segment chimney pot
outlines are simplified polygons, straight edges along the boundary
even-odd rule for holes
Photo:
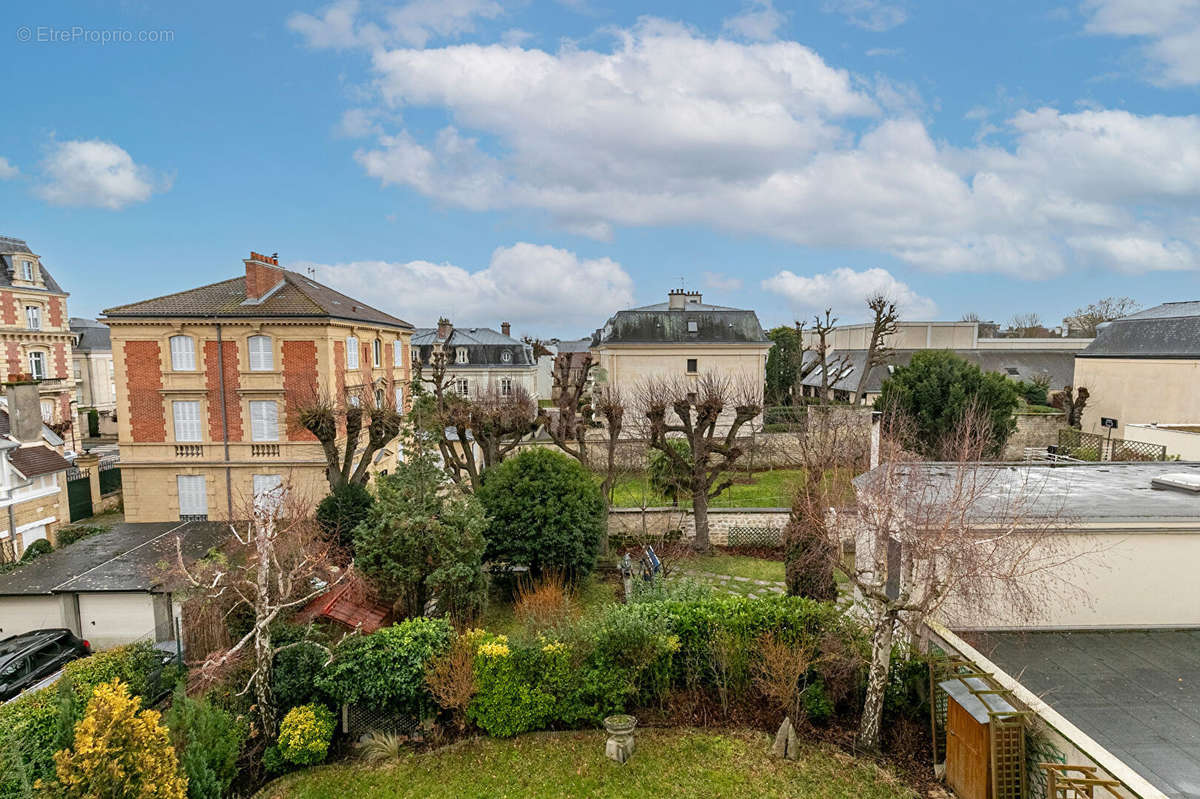
[[[501,331],[504,336],[510,336],[511,324],[506,321],[501,323]]]
[[[449,338],[453,331],[453,326],[449,319],[443,317],[438,320],[437,335],[437,339],[445,340]]]

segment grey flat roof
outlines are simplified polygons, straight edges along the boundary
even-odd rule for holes
[[[1168,521],[1173,522],[1200,521],[1200,495],[1190,492],[1152,488],[1151,479],[1168,474],[1191,474],[1200,480],[1200,462],[1104,462],[1091,464],[1050,465],[1046,464],[982,464],[978,466],[979,494],[971,513],[980,522],[987,520],[990,508],[1002,508],[1011,504],[1014,497],[1020,496],[1023,515],[1061,516],[1065,522],[1098,523]],[[929,480],[934,492],[938,481],[952,482],[957,464],[918,463],[905,466],[917,481]],[[868,484],[874,471],[855,478],[854,483],[859,486]]]
[[[1200,630],[1150,630],[1005,633],[990,633],[973,635],[981,651],[1043,700],[1170,797],[1200,797]]]
[[[164,522],[160,523],[123,523],[106,532],[93,535],[39,557],[30,563],[0,576],[0,595],[46,595],[65,592],[150,591],[160,586],[176,559],[175,540],[181,538],[184,557],[190,559],[199,558],[222,541],[229,529],[227,524],[215,522]]]

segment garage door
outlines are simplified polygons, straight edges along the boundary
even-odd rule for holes
[[[70,627],[63,615],[63,601],[57,596],[2,596],[0,600],[0,638],[37,629]]]
[[[95,649],[104,649],[140,640],[155,641],[155,620],[151,595],[143,592],[131,593],[106,592],[102,593],[79,593],[79,603],[82,637],[87,638]]]

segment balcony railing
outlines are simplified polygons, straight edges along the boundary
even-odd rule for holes
[[[203,457],[203,446],[198,444],[177,444],[175,447],[175,453],[176,457],[191,458]]]
[[[280,453],[280,448],[278,444],[270,444],[256,443],[251,445],[251,453],[252,457],[279,457]]]

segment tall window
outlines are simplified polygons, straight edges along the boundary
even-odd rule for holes
[[[456,355],[456,359],[458,364],[464,364],[468,363],[468,351],[466,347],[457,348]]]
[[[382,343],[380,339],[375,339],[373,343],[373,365],[376,369],[382,366]]]
[[[273,351],[271,338],[267,336],[256,335],[248,338],[249,362],[251,371],[273,371]]]
[[[192,371],[196,370],[195,346],[194,340],[188,336],[174,336],[169,339],[172,369],[176,371]]]
[[[175,438],[176,442],[200,442],[202,438],[202,433],[199,401],[173,401],[173,411]]]
[[[394,388],[394,396],[396,409],[402,411],[404,407],[404,388],[398,384]]]
[[[54,400],[45,399],[40,401],[40,411],[43,422],[48,424],[54,422]]]
[[[398,368],[403,364],[402,355],[402,339],[396,339],[393,343],[393,365]]]
[[[278,410],[277,403],[273,400],[265,401],[251,401],[249,405],[250,409],[252,442],[263,442],[278,441]]]
[[[33,261],[26,260],[22,262],[22,276],[24,280],[32,282],[34,279],[34,272]]]
[[[456,380],[456,392],[462,397],[469,397],[469,384],[467,378],[460,378]]]
[[[358,341],[356,337],[350,336],[346,338],[347,360],[347,367],[350,369],[359,369],[359,360]]]
[[[253,489],[255,509],[267,513],[271,513],[280,506],[284,498],[284,493],[281,475],[275,474],[254,474],[253,479]]]
[[[207,493],[205,475],[177,475],[177,483],[180,514],[181,520],[202,519],[207,518]]]
[[[33,379],[38,380],[46,379],[46,358],[45,353],[38,351],[34,351],[29,353],[28,357],[30,373]]]
[[[511,397],[513,394],[513,379],[508,377],[503,377],[500,381],[500,392],[502,397]]]
[[[32,305],[25,308],[28,329],[33,330],[41,330],[41,310],[40,306]]]
[[[385,397],[385,393],[382,388],[377,388],[374,393],[375,400],[375,404],[377,408],[382,408],[384,404]]]
[[[77,360],[73,365],[74,379],[78,382],[82,382],[82,372],[81,365]]]

